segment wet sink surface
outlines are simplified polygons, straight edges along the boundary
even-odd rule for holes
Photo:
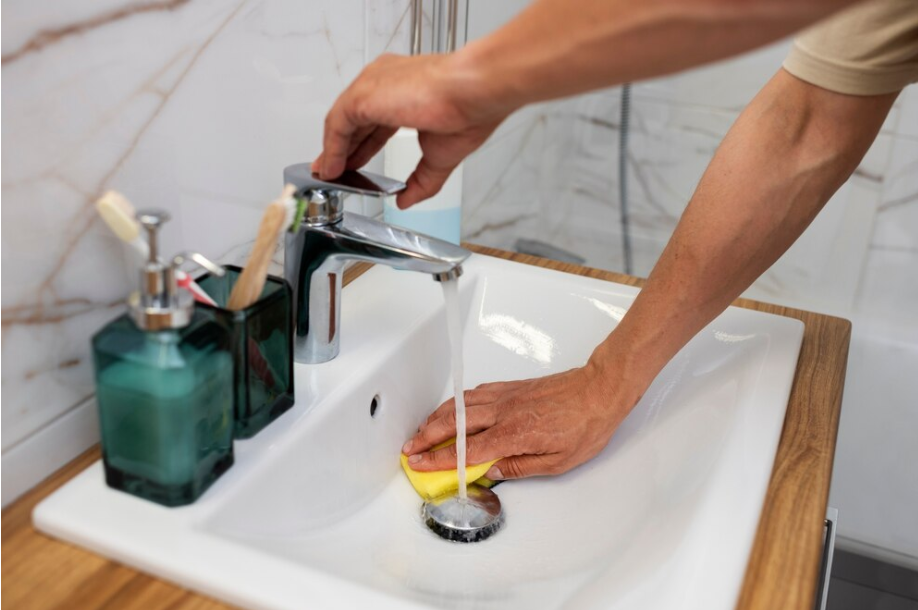
[[[296,367],[297,405],[256,438],[237,443],[237,463],[195,506],[169,510],[106,488],[99,463],[87,470],[38,507],[35,517],[38,528],[161,576],[240,605],[270,608],[431,606],[465,608],[733,608],[742,582],[772,466],[802,338],[801,322],[733,307],[707,327],[669,364],[602,453],[593,461],[560,477],[508,482],[497,487],[507,517],[505,528],[484,543],[465,545],[440,540],[421,524],[420,501],[399,469],[400,445],[450,392],[449,351],[440,286],[418,274],[375,267],[344,290],[341,356],[327,364]],[[583,364],[597,342],[616,325],[638,292],[634,288],[474,255],[459,286],[465,323],[466,387],[489,381],[541,376]]]

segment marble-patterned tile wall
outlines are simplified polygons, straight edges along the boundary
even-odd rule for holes
[[[855,324],[830,502],[841,510],[840,535],[855,549],[918,568],[918,542],[911,513],[918,500],[913,464],[918,462],[918,452],[904,430],[918,430],[918,379],[911,373],[918,367],[918,167],[918,85],[904,91],[864,160],[799,241],[747,291],[745,296],[848,317]],[[513,250],[520,238],[539,241],[584,259],[589,266],[624,271],[618,173],[621,90],[617,88],[528,108],[511,117],[466,164],[464,176],[463,235],[469,241]],[[655,264],[710,159],[734,120],[763,84],[778,70],[790,44],[784,41],[741,57],[673,76],[635,84],[632,91],[630,142],[627,161],[628,207],[635,275],[646,276]],[[490,30],[479,13],[478,36]],[[492,19],[491,27],[508,17],[500,13]]]
[[[619,200],[618,168],[621,89],[615,88],[523,110],[507,122],[492,139],[468,161],[465,182],[464,234],[469,240],[512,249],[520,237],[539,240],[584,258],[591,266],[624,270]],[[638,83],[633,87],[627,164],[629,221],[635,274],[646,276],[656,261],[722,138],[749,100],[779,67],[789,43],[783,42],[739,58],[667,78]],[[882,182],[882,174],[894,140],[892,130],[904,101],[899,101],[882,134],[853,177],[840,190],[807,233],[750,291],[749,296],[774,299],[787,298],[798,304],[841,314],[852,309],[856,300],[860,268],[871,240],[871,230]]]
[[[3,504],[7,502],[97,440],[89,343],[90,334],[119,313],[134,276],[121,245],[96,217],[92,202],[109,187],[121,190],[138,206],[169,209],[173,218],[162,233],[165,253],[191,248],[224,262],[240,261],[251,243],[264,205],[279,192],[283,166],[313,158],[319,152],[324,115],[337,95],[370,59],[385,51],[408,51],[408,0],[202,0],[94,1],[12,0],[4,3],[2,28],[3,124],[2,324],[3,336],[2,404]],[[354,199],[349,205],[362,209],[365,203]]]

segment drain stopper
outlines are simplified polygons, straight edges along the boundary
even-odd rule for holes
[[[478,542],[486,539],[499,530],[504,521],[500,500],[492,490],[474,484],[467,487],[467,500],[461,500],[456,493],[438,497],[424,503],[422,510],[422,515],[428,528],[442,538],[458,542]]]

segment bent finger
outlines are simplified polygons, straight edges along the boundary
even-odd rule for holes
[[[517,479],[535,476],[557,475],[561,473],[556,463],[556,457],[552,454],[544,455],[524,455],[508,457],[502,459],[492,466],[484,476],[494,481]]]
[[[436,445],[456,437],[457,432],[455,412],[435,420],[421,429],[416,435],[405,444],[402,451],[407,455],[411,455],[425,452]],[[494,425],[493,409],[487,408],[471,408],[467,410],[466,435],[474,435]]]
[[[455,167],[440,167],[432,165],[426,157],[422,157],[417,167],[408,179],[406,189],[397,195],[396,204],[401,209],[406,209],[435,195],[443,186]]]
[[[509,451],[504,435],[493,428],[489,428],[467,438],[466,465],[474,465],[484,463],[500,458],[504,451]],[[413,455],[408,460],[413,470],[424,472],[457,469],[457,448],[455,443],[437,450],[425,452]]]
[[[349,101],[346,91],[328,113],[325,121],[323,141],[323,150],[320,156],[322,163],[318,169],[320,177],[325,180],[336,178],[344,171],[353,136],[360,126],[354,121],[347,109]]]
[[[346,165],[346,169],[358,169],[364,166],[368,162],[381,150],[386,143],[396,132],[397,128],[379,126],[370,132],[349,156]]]
[[[466,407],[488,404],[495,401],[498,397],[493,391],[483,390],[479,387],[469,390],[463,392]],[[455,413],[455,397],[451,397],[445,401],[430,414],[423,425],[428,425],[435,420],[446,416],[451,413]]]

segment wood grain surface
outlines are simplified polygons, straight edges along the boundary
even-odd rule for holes
[[[803,344],[769,488],[737,608],[743,610],[812,610],[822,551],[822,533],[832,469],[850,337],[850,322],[838,318],[741,299],[735,305],[803,320],[805,327]],[[99,447],[93,447],[2,511],[2,609],[30,609],[205,610],[228,609],[226,605],[36,532],[31,523],[31,513],[36,504],[101,457]],[[467,244],[475,252],[523,263],[640,287],[644,280],[619,274]],[[368,270],[369,265],[356,265],[345,274],[345,284]]]

